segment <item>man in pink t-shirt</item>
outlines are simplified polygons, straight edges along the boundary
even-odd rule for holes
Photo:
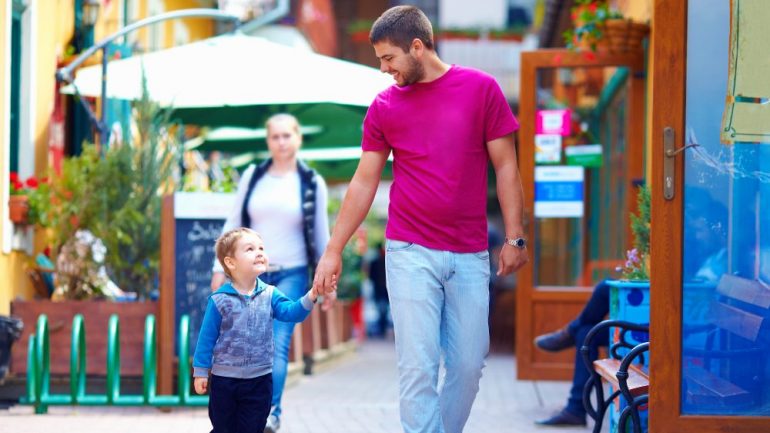
[[[394,326],[400,378],[400,413],[405,433],[462,433],[475,398],[489,344],[488,315],[489,256],[487,252],[487,169],[490,159],[497,177],[497,192],[505,226],[506,243],[500,254],[498,275],[508,275],[528,262],[522,219],[522,189],[516,159],[514,133],[519,127],[495,79],[480,71],[443,63],[434,49],[431,24],[422,12],[414,6],[397,6],[386,11],[374,24],[369,35],[383,72],[391,74],[397,83],[379,94],[370,106],[364,122],[363,154],[344,200],[331,239],[318,265],[313,285],[325,292],[335,291],[341,269],[341,250],[365,217],[372,203],[387,157],[393,153],[393,178],[386,235],[386,275]],[[443,388],[439,389],[439,363],[443,354],[446,371]]]

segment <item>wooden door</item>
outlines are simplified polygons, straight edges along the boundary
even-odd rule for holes
[[[751,17],[740,17],[738,8],[765,7],[764,3],[738,0],[671,1],[654,0],[652,67],[651,183],[652,187],[650,405],[649,432],[770,432],[770,339],[768,306],[770,270],[767,265],[770,252],[770,187],[770,145],[766,136],[757,136],[749,142],[725,142],[723,118],[740,99],[729,96],[737,88],[731,75],[740,70],[734,42],[753,42],[749,25],[737,39],[738,22],[751,24]],[[740,103],[763,104],[769,95],[753,93]],[[760,78],[759,89],[765,88],[767,74],[755,68],[749,72]],[[739,323],[742,336],[723,329]],[[711,330],[708,338],[695,336],[697,329]],[[717,304],[729,306],[720,309],[698,307]],[[740,298],[749,288],[756,291],[749,297]],[[766,21],[758,21],[753,30],[766,26]],[[730,390],[720,394],[718,388]],[[694,378],[693,369],[701,375]]]
[[[576,317],[589,297],[594,285],[604,278],[618,277],[613,268],[623,263],[624,253],[631,243],[628,215],[636,206],[635,184],[643,182],[644,104],[644,59],[642,51],[625,54],[586,54],[560,50],[541,50],[522,54],[520,105],[519,161],[525,196],[525,214],[531,259],[531,263],[519,272],[517,283],[516,336],[517,378],[522,379],[571,379],[575,350],[569,350],[554,354],[537,350],[532,343],[534,336],[558,329]],[[565,154],[592,144],[600,144],[601,162],[580,162]],[[552,116],[560,114],[569,125],[553,137],[544,115]],[[543,140],[555,140],[564,148],[543,152]],[[549,176],[561,177],[565,182],[546,183],[542,180]],[[565,188],[575,197],[566,199],[559,191]],[[540,150],[536,152],[536,135]]]

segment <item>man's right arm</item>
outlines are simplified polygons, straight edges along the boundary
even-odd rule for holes
[[[357,169],[350,183],[341,206],[329,243],[317,266],[313,284],[320,293],[329,293],[334,290],[341,271],[341,254],[345,245],[365,218],[374,199],[382,172],[390,152],[388,149],[380,151],[364,151],[362,155]]]

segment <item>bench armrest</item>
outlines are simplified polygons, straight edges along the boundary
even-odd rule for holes
[[[649,326],[636,323],[619,320],[604,320],[596,325],[589,331],[584,340],[583,345],[580,349],[581,356],[586,367],[590,372],[593,368],[593,363],[589,356],[591,343],[596,336],[598,334],[605,329],[612,327],[617,327],[623,329],[621,336],[621,342],[610,348],[610,355],[616,359],[621,359],[616,350],[622,347],[630,348],[634,347],[625,340],[625,336],[628,331],[632,331],[649,332]]]

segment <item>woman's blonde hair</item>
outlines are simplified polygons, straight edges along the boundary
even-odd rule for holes
[[[294,130],[300,137],[302,136],[298,119],[294,116],[290,114],[286,113],[279,113],[271,116],[266,120],[265,125],[266,130],[269,131],[270,127],[273,122],[287,121],[291,123]]]
[[[224,233],[216,240],[215,247],[216,256],[224,271],[228,278],[233,278],[229,270],[224,261],[226,257],[234,257],[236,246],[238,241],[245,236],[249,234],[253,234],[261,239],[259,233],[249,228],[243,227],[232,229]]]

